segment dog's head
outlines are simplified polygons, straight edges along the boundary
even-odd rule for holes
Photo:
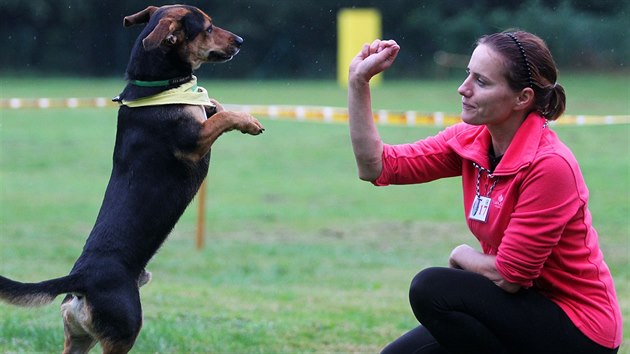
[[[125,17],[123,23],[125,27],[140,24],[148,23],[145,32],[149,32],[142,40],[143,48],[147,51],[159,49],[164,50],[175,50],[182,60],[190,64],[192,69],[196,69],[205,62],[223,62],[228,61],[239,52],[243,39],[235,34],[214,25],[211,18],[196,7],[184,5],[171,5],[160,7],[150,6],[140,12]]]

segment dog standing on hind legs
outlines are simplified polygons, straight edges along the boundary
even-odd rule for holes
[[[253,135],[261,134],[265,128],[248,113],[226,111],[215,101],[209,99],[205,90],[197,86],[192,72],[205,62],[226,62],[238,53],[243,40],[234,34],[215,26],[209,16],[195,7],[183,5],[158,7],[152,6],[124,19],[124,26],[148,23],[134,45],[126,72],[127,86],[115,100],[120,102],[111,176],[94,226],[79,257],[69,275],[37,283],[21,283],[0,276],[0,299],[18,306],[38,306],[50,303],[60,294],[67,294],[61,305],[65,336],[64,353],[86,353],[99,341],[104,353],[127,353],[133,346],[142,326],[142,315],[139,288],[151,279],[145,267],[166,238],[198,190],[207,173],[211,146],[222,133],[233,130]]]

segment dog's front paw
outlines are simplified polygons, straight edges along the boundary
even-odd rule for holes
[[[145,269],[144,268],[138,278],[137,283],[138,281],[138,287],[143,287],[141,286],[145,285],[151,281],[152,276],[151,272],[150,272]]]
[[[243,113],[239,115],[239,119],[236,124],[236,128],[240,131],[245,134],[256,135],[263,133],[265,129],[261,123],[257,119],[247,113]]]
[[[206,117],[209,118],[215,114],[221,112],[225,110],[221,104],[216,100],[211,98],[210,100],[212,104],[213,105],[205,106],[204,107],[206,113]]]

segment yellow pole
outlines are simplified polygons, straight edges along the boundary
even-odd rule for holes
[[[198,192],[198,204],[197,223],[196,242],[196,246],[197,250],[202,249],[204,244],[205,223],[206,189],[206,178],[202,183]]]
[[[365,43],[370,43],[375,39],[381,38],[381,14],[377,9],[369,8],[361,9],[342,9],[338,14],[338,22],[337,26],[338,36],[337,76],[340,85],[346,88],[348,79],[348,68],[350,63]],[[379,74],[371,80],[372,84],[378,84],[383,77]]]

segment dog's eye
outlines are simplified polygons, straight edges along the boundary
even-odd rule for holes
[[[206,31],[207,33],[211,33],[213,31],[213,27],[211,25]]]

